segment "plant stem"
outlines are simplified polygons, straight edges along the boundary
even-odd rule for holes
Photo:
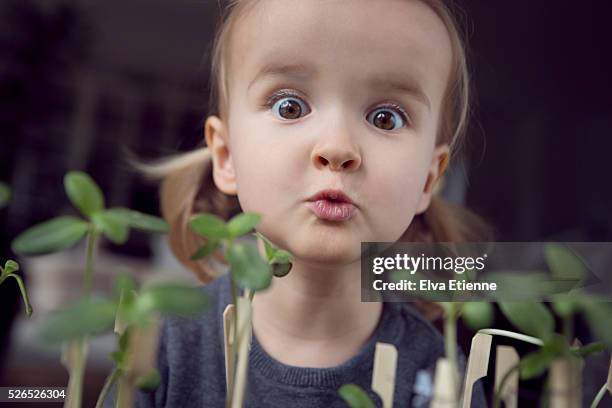
[[[85,269],[84,284],[84,292],[85,296],[89,296],[91,292],[92,288],[92,279],[93,265],[94,251],[96,244],[98,232],[92,225],[88,234],[87,245],[87,249]]]
[[[122,370],[117,367],[115,367],[111,373],[107,378],[97,401],[95,408],[102,408],[105,400],[109,393],[112,387],[116,382],[122,374]]]
[[[20,276],[12,273],[7,276],[9,277],[13,276],[17,282],[19,287],[25,304],[26,310],[26,314],[30,317],[33,311],[33,310],[29,301],[29,300],[26,289],[22,280]]]
[[[86,338],[82,338],[78,340],[78,350],[74,364],[71,368],[70,372],[69,387],[74,396],[72,407],[81,408],[83,380],[85,370],[86,360],[85,355],[87,344]],[[87,297],[90,295],[92,287],[92,275],[94,256],[94,250],[97,236],[97,232],[94,226],[90,226],[90,230],[88,234],[87,243],[87,251],[85,263],[84,290],[84,296]]]
[[[456,321],[457,316],[455,303],[451,303],[447,310],[447,314],[445,318],[444,327],[445,349],[446,356],[451,365],[453,375],[452,382],[454,399],[458,399],[459,382],[458,373],[457,344]]]
[[[607,390],[607,383],[604,383],[600,390],[599,391],[596,395],[590,406],[590,408],[596,408],[599,404],[605,395]]]
[[[248,297],[250,302],[252,302],[255,294],[255,291],[253,290],[249,290],[248,293]]]
[[[519,369],[520,365],[520,361],[519,361],[507,371],[506,372],[502,378],[499,386],[495,393],[494,399],[494,403],[493,408],[500,408],[501,400],[501,396],[503,391],[506,384],[513,372]]]
[[[482,329],[478,331],[480,333],[494,335],[506,337],[511,338],[532,344],[539,346],[543,346],[543,342],[541,339],[534,337],[510,331],[498,329]]]

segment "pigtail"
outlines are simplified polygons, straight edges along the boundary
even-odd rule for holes
[[[451,203],[439,196],[434,195],[428,208],[424,213],[416,215],[401,240],[409,242],[480,242],[492,240],[494,235],[492,227],[480,217],[466,208]]]
[[[226,220],[240,211],[239,203],[236,197],[223,194],[214,184],[212,168],[212,159],[208,147],[203,147],[187,153],[180,154],[166,158],[151,164],[146,164],[133,161],[130,163],[150,180],[161,180],[160,195],[161,212],[163,217],[169,224],[168,242],[171,250],[175,256],[184,266],[193,271],[201,282],[206,283],[223,273],[223,267],[227,262],[220,251],[213,252],[213,257],[195,261],[189,260],[199,247],[205,244],[206,240],[193,232],[188,224],[195,214],[204,212],[214,214]]]

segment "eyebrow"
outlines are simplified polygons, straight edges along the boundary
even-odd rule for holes
[[[423,104],[429,109],[431,109],[431,103],[428,97],[416,81],[411,81],[407,82],[398,75],[385,75],[383,76],[370,78],[368,82],[371,88],[376,88],[384,92],[398,92],[408,94]],[[304,78],[317,76],[318,72],[315,68],[304,64],[284,64],[271,63],[264,66],[249,83],[247,90],[251,88],[253,84],[264,77],[271,76],[279,76],[300,77]]]
[[[428,97],[417,82],[407,82],[401,79],[394,78],[389,76],[379,78],[372,78],[369,82],[371,86],[386,92],[396,92],[405,93],[410,95],[423,104],[429,109],[431,109],[431,103]]]
[[[262,78],[268,76],[281,76],[304,77],[309,77],[316,76],[317,70],[304,64],[282,64],[270,63],[263,67],[250,82],[247,89],[251,88],[253,84]]]

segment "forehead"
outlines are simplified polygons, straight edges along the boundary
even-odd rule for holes
[[[230,49],[231,72],[232,82],[247,86],[261,71],[272,65],[302,65],[313,69],[303,75],[321,74],[322,79],[332,82],[343,81],[354,83],[363,79],[390,76],[397,80],[403,77],[410,83],[418,82],[432,102],[440,98],[449,75],[452,56],[450,41],[445,26],[432,9],[417,0],[258,0],[256,4],[241,17],[234,28]]]

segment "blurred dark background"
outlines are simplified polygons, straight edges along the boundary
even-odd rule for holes
[[[11,185],[13,196],[8,207],[0,210],[0,261],[17,258],[10,250],[10,240],[29,226],[61,214],[73,213],[62,187],[63,175],[70,170],[85,170],[100,184],[110,205],[125,206],[158,215],[157,186],[145,182],[122,160],[127,149],[147,159],[194,148],[202,141],[202,120],[206,114],[209,44],[218,14],[217,0],[135,0],[115,1],[3,0],[0,4],[0,180]],[[612,241],[612,193],[609,178],[612,173],[612,75],[611,38],[612,1],[493,1],[467,0],[460,2],[469,35],[470,61],[474,86],[473,118],[465,152],[466,179],[458,170],[446,190],[449,198],[466,204],[494,225],[499,241]],[[38,374],[27,370],[27,362],[11,363],[15,342],[15,322],[22,319],[23,311],[16,285],[8,282],[0,286],[0,385],[65,385],[66,374],[57,363],[52,377],[39,367]],[[156,248],[148,236],[132,233],[128,243],[120,247],[103,242],[106,253],[144,262],[154,259]],[[101,371],[86,383],[95,394],[106,372]],[[27,282],[36,274],[23,268]],[[469,344],[470,334],[464,335],[463,345]]]

